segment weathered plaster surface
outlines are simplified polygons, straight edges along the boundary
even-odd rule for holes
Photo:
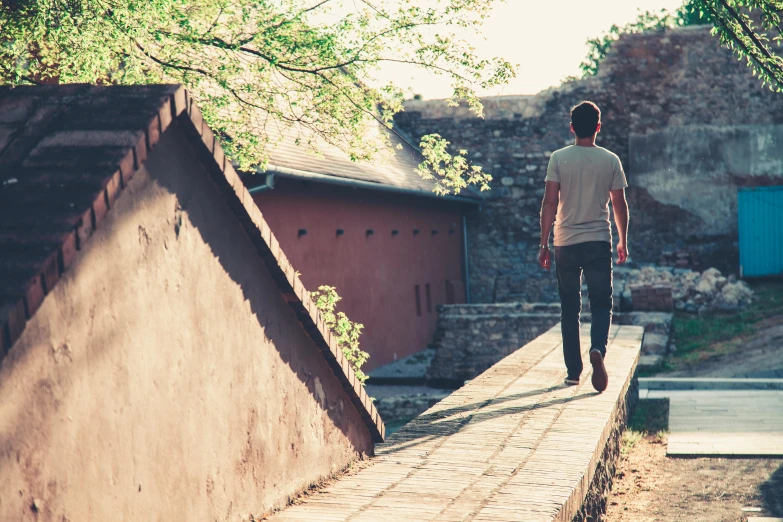
[[[260,514],[286,502],[287,496],[372,451],[371,435],[335,377],[283,299],[240,225],[176,130],[169,130],[128,186],[79,258],[44,302],[0,367],[0,521],[238,520],[241,515]]]
[[[783,184],[783,125],[754,125],[722,126],[690,125],[670,128],[644,134],[631,134],[629,138],[629,170],[633,173],[635,186],[644,188],[660,203],[676,206],[700,218],[704,225],[698,232],[701,236],[737,234],[737,185],[764,184],[768,178]]]

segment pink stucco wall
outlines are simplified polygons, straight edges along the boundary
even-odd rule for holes
[[[343,467],[362,454],[372,452],[371,434],[343,389],[279,293],[249,239],[174,125],[126,188],[95,235],[40,308],[0,366],[0,521],[205,520],[228,521],[252,514],[259,515],[285,503],[289,495]]]
[[[454,302],[464,302],[462,266],[462,240],[461,211],[456,205],[430,198],[394,195],[364,190],[295,181],[277,178],[274,190],[255,194],[255,200],[291,262],[300,272],[304,284],[312,290],[322,285],[335,286],[343,301],[337,306],[352,320],[365,325],[360,346],[371,355],[363,370],[368,370],[426,348],[432,340],[437,318],[436,306],[447,302],[446,289],[447,281],[453,282],[456,290]],[[417,286],[419,306],[416,297]]]

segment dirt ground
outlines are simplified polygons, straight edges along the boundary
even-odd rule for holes
[[[611,494],[608,500],[606,522],[631,522],[676,521],[701,522],[746,521],[748,516],[783,517],[783,459],[737,459],[709,458],[687,459],[666,457],[666,434],[641,435],[637,432],[628,432],[625,443],[627,452],[621,459]],[[761,508],[761,511],[743,511],[743,508]]]
[[[783,517],[783,459],[693,458],[670,458],[666,456],[668,421],[668,400],[641,400],[624,435],[622,455],[608,503],[605,520],[611,522],[692,521],[714,522],[731,521],[745,522],[750,517]],[[676,318],[675,336],[679,350],[659,375],[669,377],[734,377],[783,378],[783,282],[779,281],[753,283],[757,298],[749,309],[732,316],[689,317],[681,315]]]
[[[671,377],[726,377],[783,378],[783,279],[750,281],[755,297],[750,306],[734,313],[720,312],[701,314],[675,313],[673,327],[673,340],[676,346],[676,353],[668,357],[662,366],[653,370],[645,371],[645,376],[652,375]]]
[[[669,399],[652,399],[639,402],[623,436],[621,456],[612,490],[607,502],[606,522],[698,521],[707,522],[739,521],[745,522],[748,516],[783,516],[783,459],[687,458],[670,458],[666,456],[668,431]]]

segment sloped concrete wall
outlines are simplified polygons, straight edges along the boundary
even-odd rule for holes
[[[334,375],[277,290],[255,249],[174,125],[124,191],[77,260],[46,299],[0,367],[0,520],[27,521],[187,520],[232,521],[251,514],[258,515],[285,504],[288,496],[373,451],[370,432]]]

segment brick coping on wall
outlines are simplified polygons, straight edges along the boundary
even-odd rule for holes
[[[37,274],[25,284],[21,297],[6,304],[0,303],[0,362],[5,357],[43,301],[70,266],[117,199],[159,141],[162,134],[172,125],[178,126],[192,143],[199,158],[206,167],[217,187],[241,224],[269,270],[280,292],[343,386],[368,427],[375,442],[383,441],[385,434],[384,424],[361,383],[357,378],[296,272],[282,251],[277,240],[211,130],[204,121],[201,112],[185,88],[178,85],[161,86],[135,86],[142,95],[151,92],[150,97],[161,95],[161,104],[119,162],[105,170],[112,173],[104,179],[90,206],[72,225],[68,231],[57,238],[56,247],[46,259],[35,268]],[[134,87],[103,87],[73,84],[69,85],[37,87],[28,86],[12,88],[15,95],[28,90],[31,97],[50,96],[108,95],[114,92],[127,92]],[[4,94],[0,90],[0,102]]]

